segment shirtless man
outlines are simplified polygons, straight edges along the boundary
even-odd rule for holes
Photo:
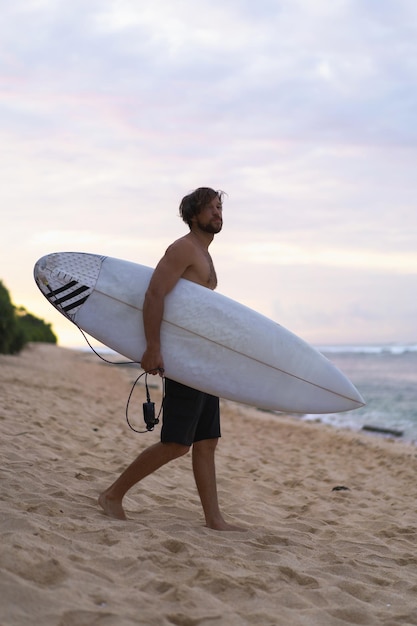
[[[100,495],[99,502],[105,513],[111,517],[122,520],[127,519],[121,502],[127,491],[138,482],[172,460],[184,455],[192,448],[192,465],[197,488],[208,528],[223,531],[241,529],[226,522],[220,511],[218,502],[215,467],[215,451],[220,433],[219,399],[170,380],[166,379],[161,441],[147,448],[135,459],[112,485]],[[180,207],[180,215],[189,226],[191,232],[171,244],[155,269],[145,297],[143,316],[147,346],[141,360],[141,366],[145,371],[155,374],[163,372],[164,364],[160,341],[160,328],[163,315],[165,298],[181,277],[214,290],[218,284],[214,267],[208,248],[214,237],[222,228],[222,193],[209,188],[200,188],[183,198]]]

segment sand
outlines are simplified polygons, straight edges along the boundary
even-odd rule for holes
[[[136,370],[104,365],[94,355],[43,344],[32,344],[19,356],[0,356],[1,500],[0,592],[0,626],[169,626],[238,626],[248,624],[256,626],[397,625],[417,624],[417,558],[416,547],[417,449],[411,445],[298,420],[288,416],[278,418],[232,403],[222,402],[223,435],[216,457],[221,508],[228,521],[247,526],[248,531],[223,533],[205,528],[188,455],[172,463],[130,490],[125,502],[129,520],[123,523],[104,516],[96,502],[97,496],[143,448],[158,440],[159,430],[141,435],[130,432],[125,421],[125,404]],[[131,418],[142,428],[141,404],[144,400],[143,387],[134,395]],[[158,402],[160,392],[152,389],[152,399]],[[349,489],[333,491],[338,485]]]

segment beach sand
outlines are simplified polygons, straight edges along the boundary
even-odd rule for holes
[[[20,356],[0,356],[1,502],[0,590],[0,626],[216,626],[268,626],[417,625],[417,559],[416,544],[417,450],[413,445],[300,421],[294,417],[276,417],[222,400],[222,438],[216,455],[220,503],[227,520],[247,527],[247,532],[218,532],[206,529],[192,475],[190,455],[173,462],[132,489],[124,500],[129,521],[121,522],[105,517],[96,503],[98,495],[143,448],[159,439],[159,430],[141,435],[131,432],[125,422],[125,402],[138,370],[104,365],[95,355],[44,344],[31,344]],[[131,419],[142,429],[143,386],[136,390],[131,407]],[[160,391],[151,389],[152,399],[159,405]],[[349,489],[333,491],[339,485]]]

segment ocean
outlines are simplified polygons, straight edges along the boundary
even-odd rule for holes
[[[366,427],[392,430],[403,434],[398,438],[411,442],[417,443],[417,345],[405,345],[394,344],[377,346],[325,346],[317,348],[330,360],[352,381],[366,401],[366,405],[359,409],[345,413],[321,415],[307,415],[302,418],[308,420],[319,420],[325,423],[358,431]]]
[[[317,348],[345,374],[358,389],[367,403],[364,407],[350,412],[320,415],[305,415],[300,419],[319,421],[340,428],[345,428],[357,431],[370,428],[376,431],[369,431],[376,436],[390,436],[377,431],[385,429],[396,432],[395,437],[405,441],[417,443],[417,344],[409,345],[391,344],[393,345],[351,346],[318,346]],[[97,350],[106,357],[117,360],[117,354],[103,347]],[[82,346],[80,350],[89,350],[88,346]]]

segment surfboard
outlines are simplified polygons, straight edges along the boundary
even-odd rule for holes
[[[164,316],[161,327],[161,344],[166,376],[181,383],[220,397],[267,410],[300,413],[323,413],[347,411],[364,406],[364,401],[359,392],[340,370],[318,351],[300,338],[269,318],[221,294],[181,278],[165,300]],[[34,268],[34,278],[39,288],[48,301],[70,321],[105,345],[132,361],[139,363],[146,346],[142,315],[143,303],[153,269],[136,263],[101,255],[75,252],[57,252],[45,256],[38,260]]]

